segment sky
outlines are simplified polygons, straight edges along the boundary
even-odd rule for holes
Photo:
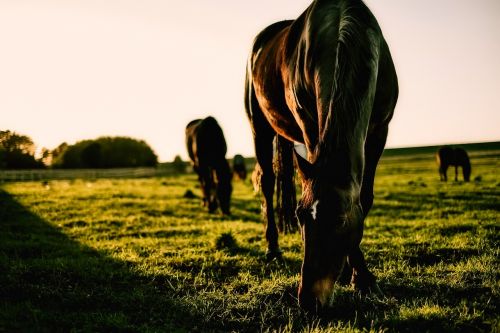
[[[262,29],[275,21],[296,18],[310,4],[309,0],[140,0],[0,0],[0,130],[12,130],[31,137],[40,149],[44,147],[51,149],[63,142],[72,143],[101,136],[128,136],[145,140],[153,149],[162,161],[170,161],[177,155],[187,158],[184,142],[184,127],[191,120],[213,115],[223,128],[228,146],[228,158],[236,154],[254,156],[251,131],[245,114],[243,100],[245,66],[253,38]],[[399,78],[400,96],[390,128],[387,147],[398,147],[500,140],[500,0],[365,0],[376,16],[391,50]]]

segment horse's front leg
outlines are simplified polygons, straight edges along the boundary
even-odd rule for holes
[[[377,164],[384,149],[388,130],[387,126],[382,126],[379,130],[371,134],[367,139],[365,143],[365,167],[362,186],[360,196],[360,200],[365,219],[373,204],[374,197],[373,192],[373,186]],[[362,252],[358,245],[350,251],[348,258],[349,267],[352,267],[352,275],[351,282],[355,288],[364,293],[369,293],[373,292],[382,294],[376,282],[376,278],[369,270],[367,266]],[[363,224],[359,228],[364,229]],[[363,230],[361,230],[361,235],[363,234]]]
[[[351,280],[351,284],[358,290],[363,294],[376,294],[380,296],[384,296],[382,292],[378,286],[375,275],[370,272],[367,266],[362,252],[360,248],[356,247],[348,256],[349,265],[353,268],[353,271]]]

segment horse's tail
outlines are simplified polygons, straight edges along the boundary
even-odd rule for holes
[[[254,195],[258,195],[260,191],[261,187],[261,176],[262,172],[259,164],[257,163],[255,163],[254,168],[251,175],[251,181],[253,188]]]
[[[278,135],[277,135],[275,140],[276,144],[276,151],[274,161],[274,167],[276,175],[276,185],[277,205],[276,209],[279,218],[278,225],[278,229],[282,232],[287,233],[294,232],[299,228],[295,214],[296,204],[296,194],[294,174],[293,155],[293,143]]]
[[[438,170],[441,178],[442,180],[444,176],[445,178],[445,174],[447,167],[448,162],[447,162],[445,157],[442,153],[442,151],[440,148],[436,153],[436,161],[438,166]]]

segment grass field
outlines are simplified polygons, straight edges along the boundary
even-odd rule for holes
[[[259,201],[253,194],[250,183],[234,182],[231,219],[209,214],[201,207],[200,199],[186,199],[182,196],[188,188],[200,195],[194,175],[159,178],[113,180],[33,182],[3,184],[0,189],[0,331],[53,331],[188,332],[194,331],[305,332],[367,331],[440,332],[480,332],[499,331],[500,271],[499,263],[500,217],[500,151],[472,151],[472,182],[440,182],[432,154],[393,154],[384,158],[379,167],[376,180],[375,204],[367,220],[362,247],[387,299],[359,297],[349,286],[337,286],[331,309],[321,318],[310,318],[299,309],[296,298],[301,260],[301,243],[299,234],[280,236],[285,262],[264,263],[265,243]]]

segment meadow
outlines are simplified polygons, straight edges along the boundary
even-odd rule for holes
[[[500,151],[487,150],[471,152],[472,182],[440,182],[433,154],[424,153],[389,154],[383,158],[377,171],[374,206],[367,219],[362,246],[369,266],[376,275],[386,298],[362,297],[349,286],[337,285],[331,308],[320,318],[308,316],[298,307],[296,298],[302,253],[300,234],[280,235],[285,260],[266,264],[264,260],[265,247],[259,197],[253,193],[250,181],[233,181],[232,217],[210,214],[202,207],[196,177],[192,174],[153,178],[129,179],[67,180],[5,183],[0,186],[0,332],[70,332],[198,332],[480,332],[499,331],[500,271],[499,263],[500,217]],[[184,198],[185,190],[192,190],[198,198]],[[447,175],[453,180],[453,169]]]

